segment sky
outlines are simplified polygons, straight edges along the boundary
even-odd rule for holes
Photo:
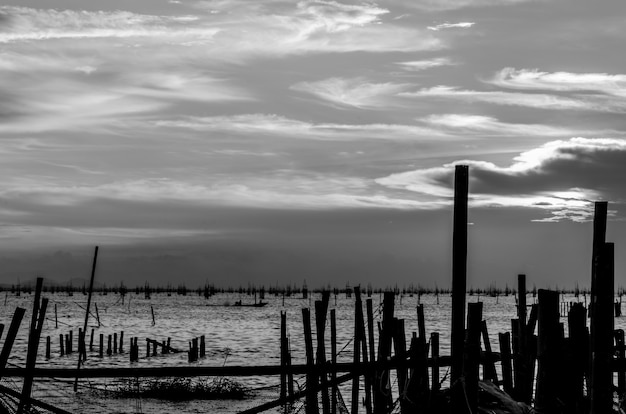
[[[609,201],[608,241],[616,242],[616,285],[624,284],[626,218],[626,56],[622,53],[626,6],[621,1],[595,3],[584,0],[383,0],[376,2],[317,0],[137,0],[133,1],[4,0],[0,14],[0,283],[15,283],[39,276],[60,282],[89,276],[94,245],[100,246],[96,281],[110,284],[197,285],[298,285],[449,286],[451,281],[452,191],[454,164],[470,165],[468,286],[514,286],[519,272],[538,287],[589,286],[593,201]]]

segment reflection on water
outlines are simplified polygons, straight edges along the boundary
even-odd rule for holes
[[[95,331],[94,351],[89,353],[84,367],[131,367],[129,360],[130,337],[139,337],[139,361],[131,365],[138,367],[177,366],[188,364],[186,353],[160,355],[146,359],[146,338],[165,340],[170,336],[172,348],[188,350],[191,339],[205,334],[207,357],[192,364],[204,366],[241,365],[279,365],[280,312],[286,310],[293,364],[305,363],[304,340],[301,309],[312,305],[320,296],[305,300],[294,297],[287,298],[266,296],[267,307],[223,306],[241,300],[244,304],[255,302],[253,297],[236,294],[219,294],[208,299],[194,294],[184,295],[153,294],[149,300],[142,295],[130,293],[123,298],[119,294],[95,295],[92,302],[92,314],[97,306],[101,324],[99,328],[95,317],[90,317],[87,342],[93,327]],[[277,398],[275,387],[280,380],[275,377],[236,378],[246,386],[256,390],[249,399],[242,401],[197,401],[170,403],[157,400],[116,399],[91,389],[116,389],[115,380],[82,380],[79,392],[75,394],[72,390],[73,381],[35,381],[34,396],[73,412],[163,412],[217,412],[232,413]],[[76,352],[68,356],[59,357],[59,336],[73,330],[75,342],[79,328],[83,327],[87,295],[78,294],[72,296],[57,294],[43,294],[49,300],[47,318],[43,328],[37,366],[75,368],[78,356]],[[396,297],[396,317],[405,319],[407,336],[417,330],[416,306],[419,301],[424,304],[427,335],[433,332],[440,332],[441,356],[449,353],[450,296],[418,295]],[[484,317],[487,321],[493,350],[498,352],[497,333],[510,331],[511,319],[516,317],[514,295],[500,298],[468,296],[470,302],[480,300],[484,302]],[[336,309],[338,362],[349,362],[353,359],[351,340],[354,328],[354,299],[342,295],[331,296],[329,309]],[[27,334],[33,296],[24,294],[19,297],[6,295],[0,309],[0,320],[8,329],[15,307],[23,307],[27,310],[9,362],[10,366],[25,366]],[[106,357],[106,339],[108,334],[124,332],[124,353]],[[45,336],[50,336],[52,341],[52,359],[45,361]],[[99,358],[97,353],[99,336],[102,332],[105,338],[105,357]],[[380,320],[379,304],[382,298],[377,294],[372,297],[376,321]],[[2,382],[21,390],[20,382],[15,379],[7,379]],[[623,318],[617,318],[616,327],[621,327]],[[342,394],[348,400],[351,394],[346,390]],[[155,321],[153,326],[151,309],[154,309]],[[534,299],[529,294],[528,303],[533,303]],[[565,301],[579,301],[568,296]],[[55,329],[55,306],[58,325]]]

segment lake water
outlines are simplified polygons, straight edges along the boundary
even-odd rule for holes
[[[244,304],[254,302],[254,297],[237,294],[219,294],[206,299],[195,294],[181,295],[154,294],[149,298],[129,292],[125,297],[110,293],[106,295],[95,294],[92,301],[92,314],[97,304],[101,325],[98,329],[95,316],[89,319],[88,339],[91,328],[95,328],[94,352],[90,352],[84,367],[130,367],[128,350],[131,337],[139,337],[139,361],[131,365],[139,367],[198,365],[202,366],[243,365],[280,365],[280,311],[286,311],[293,365],[305,363],[302,307],[312,307],[321,296],[313,293],[308,300],[293,296],[284,298],[267,295],[264,300],[268,305],[261,308],[228,306],[241,299]],[[73,392],[73,380],[36,380],[33,390],[34,397],[72,412],[109,413],[113,412],[126,413],[215,412],[234,413],[278,398],[279,377],[239,377],[234,379],[253,391],[245,400],[170,402],[160,400],[116,397],[117,380],[81,380],[78,393]],[[83,326],[87,296],[80,293],[73,294],[43,294],[49,301],[36,366],[75,368],[78,356],[76,352],[68,356],[59,356],[59,335],[74,330],[75,351],[78,328]],[[404,319],[407,338],[417,329],[416,307],[419,302],[424,304],[427,336],[432,332],[440,332],[440,355],[449,355],[450,295],[401,296],[396,297],[395,316]],[[510,320],[516,317],[515,296],[467,296],[468,302],[483,301],[483,318],[487,321],[493,350],[499,351],[497,333],[510,331]],[[0,305],[0,322],[6,325],[2,343],[16,307],[24,307],[26,311],[8,366],[24,367],[33,295],[23,294],[17,297],[7,293]],[[338,362],[351,362],[354,325],[354,297],[331,295],[329,309],[335,309],[337,322]],[[146,337],[161,341],[171,336],[171,347],[187,350],[189,340],[205,334],[207,357],[193,363],[188,362],[186,353],[160,355],[146,359]],[[124,331],[124,353],[100,358],[97,354],[99,333],[107,335]],[[380,320],[381,294],[372,297],[376,322]],[[5,378],[1,383],[21,391],[21,381],[15,378]],[[49,335],[52,340],[52,358],[45,360],[45,338]],[[616,328],[625,328],[624,318],[616,318]],[[349,388],[342,388],[342,395],[349,405]],[[576,298],[568,296],[563,301],[585,301],[583,297]],[[527,301],[530,305],[536,300],[529,294]],[[58,323],[55,329],[55,305]],[[328,321],[326,337],[330,338]],[[301,386],[305,378],[297,378]],[[363,308],[365,313],[365,296],[363,296]]]

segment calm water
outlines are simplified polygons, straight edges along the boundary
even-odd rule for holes
[[[154,294],[148,299],[130,292],[123,298],[117,294],[95,295],[92,302],[92,314],[97,304],[101,325],[98,329],[95,317],[90,317],[88,334],[95,327],[94,352],[97,348],[99,334],[107,335],[124,331],[124,353],[100,358],[96,352],[90,353],[84,367],[131,367],[128,354],[130,337],[139,337],[140,360],[132,366],[143,367],[188,365],[186,353],[163,355],[146,359],[145,337],[160,340],[172,337],[172,347],[187,350],[189,340],[205,334],[207,357],[192,364],[204,366],[237,365],[279,365],[280,311],[286,311],[288,330],[294,364],[305,363],[305,358],[301,308],[312,306],[319,295],[305,300],[293,297],[281,298],[267,295],[265,299],[269,304],[262,308],[224,306],[241,299],[245,303],[254,303],[254,297],[238,294],[213,296],[209,299],[192,294],[186,296],[161,294]],[[33,396],[73,412],[109,413],[114,412],[126,413],[215,412],[234,413],[277,398],[278,377],[240,377],[235,379],[254,391],[243,401],[197,401],[173,403],[150,399],[115,398],[117,383],[113,380],[83,380],[77,394],[72,388],[73,381],[36,381]],[[44,324],[37,366],[58,367],[76,367],[78,353],[62,357],[59,354],[59,335],[68,333],[72,328],[76,342],[78,328],[83,326],[87,297],[79,293],[72,296],[65,294],[43,294],[49,299],[47,320]],[[396,296],[396,317],[405,319],[405,328],[408,338],[417,329],[416,306],[418,301],[424,304],[427,335],[433,332],[440,332],[441,355],[449,355],[450,297],[446,295],[405,296]],[[514,296],[489,297],[468,296],[468,302],[482,301],[484,317],[487,321],[493,350],[498,352],[497,333],[510,331],[510,320],[516,316]],[[0,299],[0,323],[4,323],[8,329],[15,307],[23,307],[27,310],[9,362],[9,366],[24,366],[27,335],[33,295],[12,296],[8,294]],[[352,338],[354,326],[354,299],[342,295],[331,296],[329,309],[336,309],[339,362],[352,361]],[[48,334],[52,339],[52,358],[45,361],[45,338]],[[375,319],[380,320],[379,308],[381,297],[377,294],[372,297],[375,311]],[[21,391],[21,382],[15,379],[5,379],[2,383]],[[616,318],[616,327],[625,327],[624,318]],[[350,392],[347,388],[343,390],[343,396],[349,404]],[[564,301],[585,301],[581,298],[565,297]],[[59,327],[55,329],[55,305]],[[534,299],[530,294],[526,302],[533,303]],[[153,326],[152,309],[156,318]]]

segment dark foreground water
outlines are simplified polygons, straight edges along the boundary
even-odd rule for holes
[[[96,294],[92,301],[92,313],[97,305],[101,324],[99,329],[95,317],[89,319],[88,339],[91,328],[96,328],[94,352],[90,352],[84,367],[122,367],[256,365],[279,365],[280,311],[287,311],[288,332],[294,365],[304,363],[305,357],[301,308],[312,306],[318,295],[306,300],[294,297],[283,298],[266,295],[267,306],[260,308],[227,306],[240,299],[244,303],[254,303],[254,297],[243,295],[216,295],[208,299],[194,294],[182,295],[153,294],[150,299],[130,293],[125,296]],[[279,377],[232,377],[251,391],[243,400],[194,401],[176,402],[119,395],[119,380],[80,380],[78,393],[73,391],[73,380],[36,380],[33,390],[34,397],[72,412],[109,413],[235,413],[278,398]],[[44,294],[49,300],[47,318],[43,328],[37,366],[76,368],[78,353],[60,357],[59,352],[59,335],[74,330],[74,341],[84,322],[87,296],[79,293],[72,296],[65,294]],[[427,334],[440,332],[441,355],[449,355],[450,296],[443,295],[405,296],[396,296],[396,317],[405,319],[407,338],[417,329],[416,304],[424,303]],[[0,320],[6,327],[2,344],[16,306],[27,310],[8,365],[22,367],[25,363],[27,335],[33,299],[32,295],[13,296],[8,294],[0,298]],[[498,332],[510,331],[510,319],[516,317],[514,296],[487,297],[468,296],[468,302],[482,301],[494,352],[499,350],[497,339]],[[341,294],[330,298],[330,309],[336,309],[339,362],[352,361],[352,339],[354,327],[354,299]],[[172,337],[172,347],[187,350],[189,340],[205,334],[207,357],[189,365],[186,353],[163,355],[147,358],[145,337],[160,340]],[[99,358],[96,351],[100,332],[106,336],[124,331],[124,353]],[[140,361],[129,363],[129,341],[132,336],[139,337]],[[21,391],[21,379],[4,378],[1,383]],[[48,334],[52,340],[52,358],[45,360],[45,338]],[[381,296],[373,295],[375,319],[380,320],[379,308]],[[349,406],[350,388],[342,388],[343,396]],[[625,327],[624,318],[616,318],[616,327]],[[581,298],[565,297],[564,301],[585,301]],[[55,305],[59,327],[55,329]],[[300,385],[304,385],[304,378],[297,378]],[[527,301],[532,304],[535,300],[529,295]]]

